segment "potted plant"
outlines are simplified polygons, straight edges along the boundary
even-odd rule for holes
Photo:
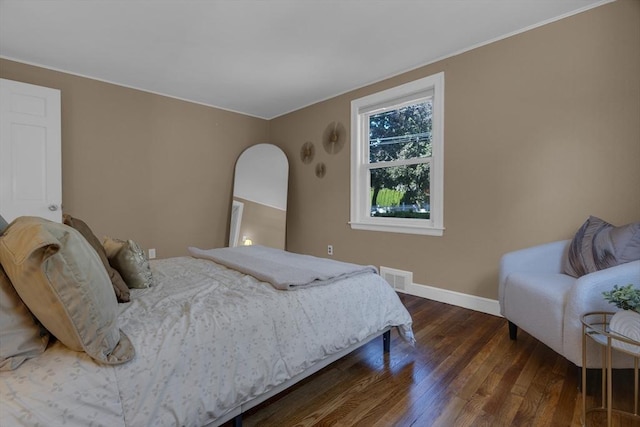
[[[628,285],[620,287],[618,285],[614,285],[613,289],[607,292],[603,292],[604,299],[610,303],[623,310],[631,310],[640,313],[640,289],[635,288],[632,284],[628,284]]]
[[[609,325],[610,330],[616,334],[636,342],[640,342],[640,290],[631,284],[624,286],[615,285],[611,291],[603,292],[604,299],[622,310],[612,315]],[[640,346],[619,340],[615,340],[613,344],[618,347],[634,354],[640,353]]]

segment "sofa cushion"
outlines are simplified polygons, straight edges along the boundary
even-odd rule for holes
[[[569,246],[563,269],[566,274],[575,277],[579,277],[593,272],[640,259],[640,221],[621,226],[615,226],[594,216],[590,216],[577,232]]]

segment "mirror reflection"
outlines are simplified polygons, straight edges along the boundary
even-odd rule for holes
[[[287,192],[288,188],[288,162],[286,156],[282,150],[273,144],[259,144],[248,148],[239,157],[236,163],[235,172],[229,243],[230,247],[241,245],[257,244],[281,249],[285,249]]]

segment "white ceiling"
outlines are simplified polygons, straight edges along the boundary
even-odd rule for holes
[[[611,0],[0,0],[0,56],[11,59],[268,119],[513,34],[606,3]]]

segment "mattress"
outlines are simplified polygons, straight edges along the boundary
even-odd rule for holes
[[[390,326],[397,326],[400,334],[409,341],[413,340],[410,316],[391,287],[375,273],[367,273],[326,285],[293,291],[279,291],[266,283],[208,260],[180,257],[151,262],[155,285],[148,289],[131,289],[131,303],[120,304],[119,326],[131,340],[136,350],[136,358],[122,365],[100,365],[83,353],[71,351],[59,342],[52,344],[43,355],[27,361],[15,371],[0,372],[0,418],[2,426],[144,426],[201,426],[224,417],[243,404],[267,392],[326,358]]]

